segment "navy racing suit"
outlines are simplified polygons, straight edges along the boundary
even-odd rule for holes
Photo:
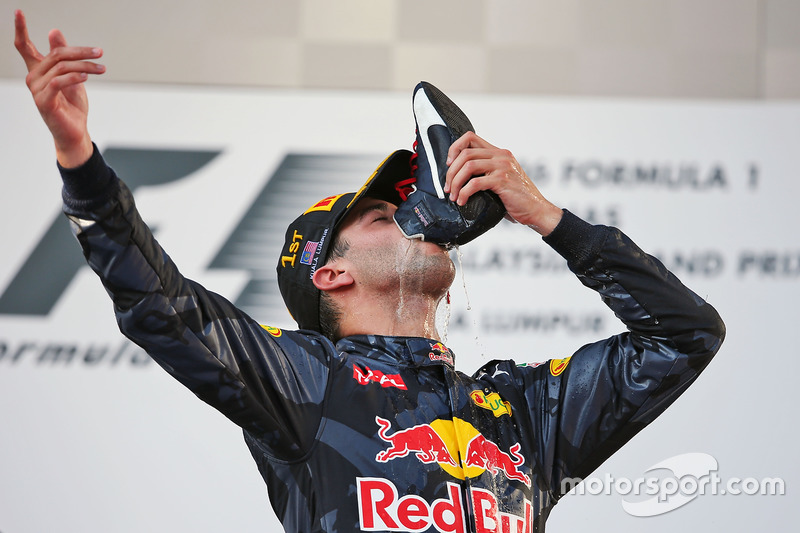
[[[536,365],[493,360],[471,377],[455,370],[453,352],[431,339],[358,335],[340,339],[336,344],[314,331],[289,331],[261,325],[224,298],[183,277],[140,218],[130,192],[105,163],[96,148],[93,157],[79,169],[62,169],[65,209],[88,262],[111,295],[120,329],[181,383],[242,428],[246,442],[267,485],[271,504],[287,532],[414,531],[519,533],[544,530],[548,513],[569,487],[563,481],[585,477],[675,400],[706,366],[722,342],[725,328],[715,310],[683,285],[658,261],[645,254],[616,228],[589,225],[568,212],[546,242],[562,255],[581,283],[594,290],[629,329],[624,333],[580,348],[573,356]]]

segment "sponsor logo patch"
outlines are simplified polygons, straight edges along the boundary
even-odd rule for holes
[[[430,345],[431,349],[429,356],[430,360],[433,361],[441,360],[451,365],[454,365],[454,359],[451,351],[444,345],[440,342]]]
[[[306,210],[303,214],[307,214],[311,212],[320,211],[331,211],[337,200],[347,193],[336,195],[325,198],[319,201]]]
[[[413,211],[417,217],[424,227],[427,227],[431,225],[433,221],[432,218],[427,210],[421,209],[421,205],[413,207]]]
[[[498,393],[491,393],[487,394],[480,390],[476,390],[470,393],[470,397],[477,406],[491,411],[495,417],[499,417],[503,415],[507,415],[512,416],[511,407],[509,402],[503,401]]]
[[[282,330],[278,328],[273,327],[264,325],[261,325],[262,328],[266,330],[269,334],[276,338],[281,336],[282,334]]]
[[[562,359],[556,359],[550,360],[549,366],[551,374],[556,377],[563,373],[567,367],[570,359],[570,356]]]
[[[455,467],[457,463],[449,451],[443,439],[430,424],[422,424],[409,428],[396,431],[389,436],[388,431],[391,427],[391,422],[376,415],[376,422],[379,426],[378,436],[385,442],[390,444],[389,448],[378,453],[375,458],[378,462],[383,463],[412,454],[421,462],[425,464],[438,463],[445,463]]]
[[[378,453],[375,458],[377,462],[384,463],[400,458],[412,456],[424,464],[436,463],[449,474],[459,479],[480,477],[486,470],[495,475],[502,475],[508,479],[524,483],[527,487],[531,487],[531,479],[521,468],[526,462],[524,457],[520,452],[521,447],[519,443],[512,445],[507,452],[495,443],[485,437],[470,423],[457,418],[450,420],[437,419],[429,424],[422,424],[390,433],[391,423],[376,415],[376,422],[379,426],[378,437],[390,446]]]
[[[430,502],[415,494],[407,494],[401,497],[397,488],[392,481],[382,478],[356,477],[360,529],[364,531],[382,531],[415,532],[428,531],[432,529],[444,533],[467,533],[467,519],[464,512],[465,506],[460,488],[457,484],[447,483],[446,496]],[[500,511],[500,504],[494,494],[484,489],[469,488],[469,496],[474,514],[474,526],[468,530],[483,533],[531,533],[533,529],[532,503],[526,499],[522,500],[520,509],[522,516]]]
[[[408,390],[403,380],[399,374],[384,374],[383,372],[376,370],[371,370],[368,366],[362,371],[358,366],[353,366],[354,372],[353,377],[360,385],[367,385],[371,383],[379,383],[383,388],[394,387],[403,390]]]

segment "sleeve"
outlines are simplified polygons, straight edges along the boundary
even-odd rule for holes
[[[140,218],[129,190],[106,165],[96,148],[88,162],[76,169],[62,169],[64,209],[89,265],[97,273],[113,302],[118,324],[125,335],[148,352],[152,358],[196,395],[263,442],[277,458],[288,459],[302,455],[311,445],[321,419],[321,405],[326,389],[333,346],[322,336],[262,327],[224,298],[183,277]]]
[[[516,389],[525,395],[520,400],[530,409],[529,430],[534,437],[538,462],[552,495],[557,499],[571,488],[561,484],[566,479],[584,478],[667,408],[697,377],[718,350],[725,336],[725,326],[714,308],[687,288],[655,258],[646,254],[618,229],[590,225],[566,211],[562,223],[544,240],[568,260],[568,266],[584,285],[598,292],[604,302],[627,327],[627,332],[581,348],[569,358],[551,361],[546,365],[513,367]]]

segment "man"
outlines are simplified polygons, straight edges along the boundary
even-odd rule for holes
[[[226,300],[182,276],[139,217],[128,189],[103,162],[86,129],[87,101],[82,82],[105,69],[92,62],[103,54],[98,48],[69,47],[60,31],[50,32],[50,53],[41,55],[29,40],[23,14],[16,12],[16,45],[28,68],[27,84],[53,137],[64,184],[64,207],[87,259],[111,295],[121,329],[184,385],[239,425],[268,488],[272,505],[287,531],[483,531],[508,532],[543,531],[549,512],[566,490],[564,479],[584,477],[667,407],[694,380],[720,346],[725,329],[716,312],[616,229],[588,224],[544,199],[511,154],[468,132],[449,147],[445,191],[461,206],[480,189],[494,192],[512,218],[531,227],[565,258],[582,283],[597,291],[630,331],[581,348],[571,357],[539,365],[494,360],[471,377],[455,371],[452,352],[441,343],[434,321],[436,308],[453,279],[453,265],[442,246],[403,236],[391,218],[400,200],[385,184],[408,177],[408,159],[401,151],[388,158],[359,192],[329,197],[312,206],[289,227],[279,261],[279,283],[289,309],[303,330],[289,331],[261,326]]]

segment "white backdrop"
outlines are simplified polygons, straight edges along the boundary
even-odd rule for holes
[[[470,117],[480,135],[514,152],[550,200],[596,222],[617,224],[646,250],[656,253],[692,288],[718,308],[728,327],[728,341],[702,377],[666,413],[602,466],[595,477],[639,479],[656,463],[687,452],[707,454],[716,459],[719,479],[780,478],[788,495],[702,494],[678,509],[646,518],[627,515],[619,492],[567,496],[556,508],[549,523],[552,531],[591,527],[621,531],[717,531],[788,530],[795,514],[788,501],[800,476],[795,449],[798,353],[793,341],[800,290],[800,244],[797,209],[800,132],[800,104],[542,99],[451,94]],[[277,527],[263,485],[238,429],[124,344],[104,291],[88,268],[81,268],[48,315],[0,314],[0,532],[275,531]],[[411,147],[413,124],[409,94],[254,91],[100,85],[92,85],[90,128],[99,147],[220,150],[220,155],[184,180],[136,191],[141,212],[185,274],[234,299],[250,277],[246,271],[207,268],[256,196],[288,153],[375,155],[373,167],[389,150]],[[464,276],[455,281],[447,344],[456,352],[459,369],[470,373],[491,357],[535,361],[568,355],[580,345],[623,329],[597,298],[567,273],[554,253],[528,230],[505,223],[489,235],[464,247]],[[50,139],[21,80],[0,82],[2,187],[0,198],[0,292],[8,287],[60,209],[60,186]],[[288,315],[279,307],[255,318],[277,327],[291,327]],[[319,185],[310,193],[318,198],[338,192]],[[278,249],[265,252],[271,271]],[[352,176],[352,189],[362,183],[367,174]]]

